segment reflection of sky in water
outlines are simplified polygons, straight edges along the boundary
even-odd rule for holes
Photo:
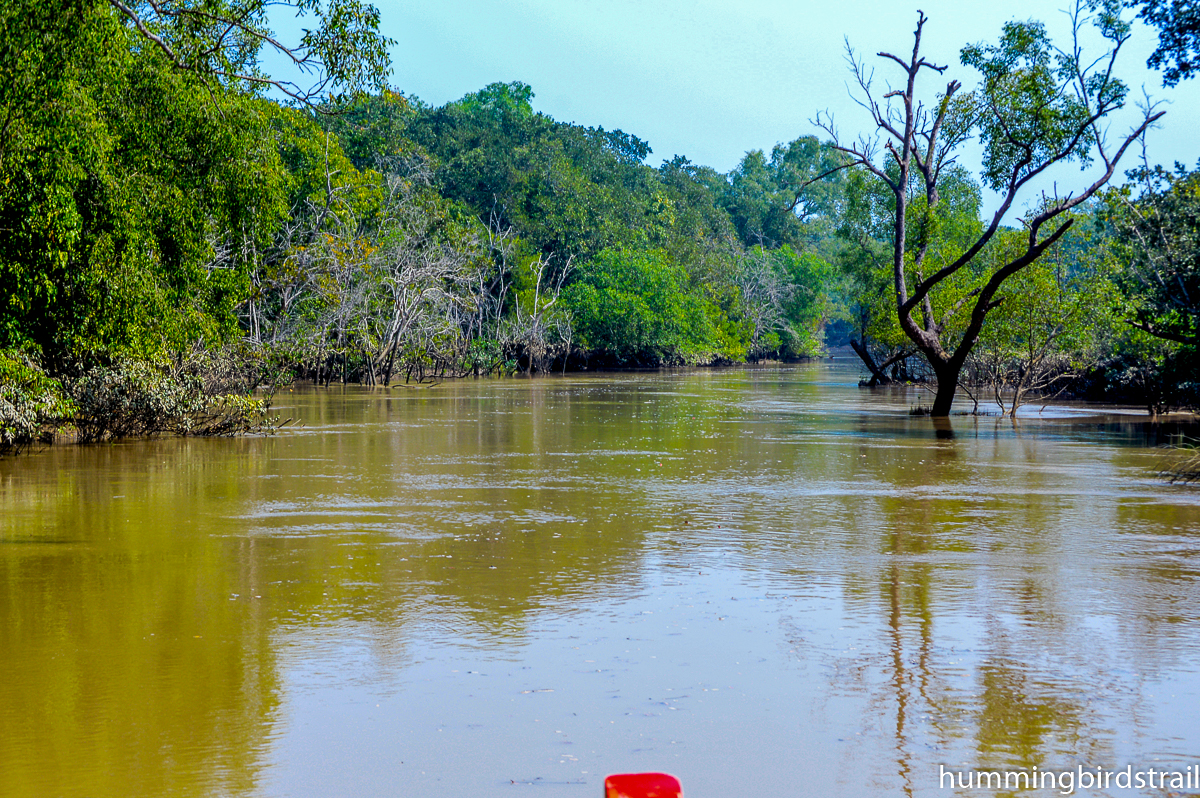
[[[538,795],[595,795],[606,772],[662,768],[682,776],[689,797],[757,795],[938,795],[938,765],[977,769],[1190,764],[1200,759],[1198,574],[1200,493],[1156,480],[1164,432],[1139,420],[1064,405],[1017,420],[954,416],[950,436],[908,409],[929,399],[919,390],[860,391],[853,367],[825,365],[450,383],[414,394],[352,389],[288,394],[288,413],[304,417],[306,426],[270,439],[162,441],[52,450],[0,463],[0,643],[11,675],[0,686],[0,795],[502,795],[535,783]]]

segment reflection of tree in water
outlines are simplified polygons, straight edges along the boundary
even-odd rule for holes
[[[538,615],[588,605],[611,591],[637,591],[647,531],[669,525],[640,488],[654,454],[636,450],[648,426],[660,430],[660,407],[637,402],[632,413],[610,386],[565,384],[517,391],[501,384],[492,398],[456,394],[391,397],[369,392],[323,395],[310,414],[328,430],[264,440],[173,440],[51,451],[0,467],[0,651],[4,651],[5,677],[0,683],[0,791],[5,796],[247,794],[255,790],[279,714],[288,637],[366,644],[376,671],[404,667],[411,638],[444,624],[450,640],[478,635],[497,647],[525,638]],[[712,411],[665,431],[681,444],[712,431]],[[420,427],[402,424],[413,404],[420,408]]]
[[[1042,528],[1057,522],[1054,493],[1039,499],[1038,488],[1057,475],[1035,470],[1021,475],[1029,494],[1017,494],[1007,508],[981,482],[981,471],[961,454],[952,439],[942,438],[923,453],[865,452],[875,475],[890,473],[891,485],[909,487],[902,493],[883,493],[872,501],[879,514],[853,538],[860,553],[875,548],[885,559],[873,567],[849,573],[844,584],[850,618],[879,617],[878,644],[860,653],[860,679],[849,691],[866,690],[871,696],[869,716],[890,741],[895,770],[905,795],[930,787],[939,761],[946,764],[973,760],[972,767],[1069,766],[1076,761],[1107,762],[1110,733],[1100,728],[1080,697],[1097,684],[1097,663],[1086,662],[1089,646],[1081,640],[1073,653],[1054,652],[1055,643],[1085,638],[1083,619],[1060,580],[1059,565],[1049,556]],[[996,550],[1032,553],[1019,579]],[[1010,635],[996,618],[1014,619],[1028,634]],[[964,628],[982,631],[981,638],[963,637]],[[1135,712],[1110,700],[1108,709]],[[1005,525],[1004,536],[991,531]]]
[[[1007,660],[998,655],[992,655],[978,668],[978,678],[982,688],[976,720],[976,746],[981,769],[1061,769],[1074,763],[1054,757],[1064,750],[1080,755],[1079,746],[1088,744],[1086,716],[1082,703],[1064,698],[1063,686],[1038,681],[1028,673],[1028,666],[1016,661]]]
[[[936,632],[939,597],[954,589],[954,578],[946,579],[942,568],[928,561],[892,562],[878,573],[886,620],[877,652],[865,666],[870,671],[855,688],[871,692],[870,712],[881,731],[891,739],[895,770],[905,795],[930,787],[939,762],[949,765],[971,757],[970,769],[1069,767],[1076,761],[1105,762],[1111,759],[1105,732],[1095,727],[1082,698],[1088,673],[1077,673],[1078,678],[1038,675],[1039,643],[1025,651],[1002,636],[979,642],[986,650],[978,660],[966,652],[954,652],[951,639]],[[931,759],[930,750],[942,752]]]
[[[220,492],[253,474],[235,453],[224,461],[226,470],[220,477],[195,464],[188,441],[150,444],[133,454],[121,447],[56,450],[21,464],[26,472],[6,471],[0,506],[0,647],[4,654],[4,678],[0,680],[0,794],[8,796],[87,795],[137,796],[247,794],[256,786],[269,727],[277,716],[281,690],[268,605],[251,597],[265,588],[228,540],[193,536],[188,520],[151,514],[146,507],[187,508],[201,485]]]
[[[269,440],[173,441],[53,452],[0,468],[0,645],[8,672],[0,687],[4,726],[0,726],[0,795],[52,795],[76,762],[110,762],[109,775],[58,792],[138,795],[123,783],[147,784],[144,795],[252,792],[279,709],[282,640],[367,642],[375,671],[406,666],[413,638],[483,641],[502,649],[534,637],[538,620],[636,595],[656,570],[719,555],[745,572],[798,584],[837,584],[853,650],[799,642],[805,660],[833,667],[832,687],[854,705],[864,736],[851,765],[887,751],[882,792],[926,790],[940,762],[1061,766],[1111,762],[1112,729],[1141,729],[1142,676],[1177,666],[1194,634],[1200,587],[1192,557],[1196,509],[1150,501],[1093,501],[1086,488],[1142,466],[1088,447],[1048,452],[1032,424],[1017,434],[974,419],[954,419],[956,438],[938,439],[927,418],[862,416],[829,436],[814,417],[745,412],[746,391],[722,388],[718,400],[698,389],[723,378],[714,371],[694,377],[695,396],[669,379],[540,381],[535,387],[496,382],[399,396],[367,391],[323,394],[310,413],[329,426]],[[1109,626],[1089,629],[1080,619],[1106,613]]]

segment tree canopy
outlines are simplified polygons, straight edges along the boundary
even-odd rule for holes
[[[1037,21],[1007,23],[996,40],[963,47],[959,61],[978,76],[969,89],[955,79],[928,93],[923,79],[949,70],[922,57],[920,15],[911,58],[880,54],[905,77],[901,87],[879,95],[863,62],[852,59],[856,85],[875,132],[850,143],[824,118],[825,140],[810,135],[748,151],[727,175],[678,155],[652,166],[650,143],[624,130],[559,121],[536,109],[534,88],[522,82],[493,83],[437,108],[386,83],[391,71],[376,9],[358,0],[138,0],[15,0],[0,11],[0,320],[0,431],[7,446],[53,416],[108,435],[80,409],[109,407],[121,391],[156,394],[146,407],[172,407],[169,423],[147,418],[119,429],[187,429],[205,408],[196,386],[254,386],[263,377],[372,382],[580,367],[715,363],[820,355],[831,323],[859,353],[874,385],[904,379],[937,381],[936,413],[946,413],[959,384],[976,396],[989,385],[1011,410],[1031,393],[1085,384],[1159,408],[1191,403],[1185,379],[1198,343],[1194,172],[1143,167],[1126,187],[1103,192],[1130,147],[1161,114],[1145,108],[1126,135],[1107,139],[1110,120],[1131,102],[1114,66],[1131,30],[1115,0],[1075,3],[1073,43],[1059,48]],[[1033,181],[1063,162],[1091,171],[1073,192],[1032,202],[1017,220],[1007,216]],[[282,8],[312,23],[295,42],[283,42],[268,25]],[[1148,0],[1134,5],[1161,28],[1191,24],[1173,6]],[[1109,47],[1096,61],[1083,57],[1080,34],[1089,25]],[[1168,81],[1189,75],[1193,56],[1179,48]],[[982,147],[977,169],[959,162],[971,137]],[[999,210],[980,219],[984,190],[999,192]],[[274,75],[263,66],[271,52],[290,67]],[[230,381],[234,361],[250,376]]]

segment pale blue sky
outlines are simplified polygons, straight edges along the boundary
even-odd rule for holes
[[[900,74],[872,55],[879,50],[910,52],[918,5],[928,14],[923,51],[970,86],[975,72],[958,65],[957,53],[964,43],[995,39],[1004,20],[1040,18],[1056,33],[1066,33],[1067,18],[1056,5],[1018,0],[979,3],[974,0],[915,0],[911,4],[862,0],[803,2],[778,0],[509,0],[378,0],[384,33],[398,42],[393,49],[393,85],[436,106],[493,82],[520,80],[533,86],[535,108],[559,120],[622,129],[650,142],[652,166],[679,153],[724,172],[732,169],[746,151],[818,132],[809,122],[818,110],[831,109],[846,135],[869,129],[869,118],[847,98],[843,39],[878,63],[880,80]],[[1153,161],[1195,163],[1200,156],[1200,79],[1173,90],[1162,89],[1160,76],[1143,66],[1155,43],[1154,32],[1138,23],[1118,71],[1139,95],[1143,83],[1155,98],[1172,101],[1160,129],[1151,133],[1148,152]],[[1064,185],[1078,185],[1081,175],[1073,168],[1059,176]],[[931,93],[946,79],[926,80]],[[1130,118],[1114,124],[1113,133],[1127,128]]]

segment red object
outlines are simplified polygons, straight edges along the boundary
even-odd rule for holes
[[[605,798],[682,798],[683,794],[682,787],[678,779],[666,773],[639,773],[635,774],[618,774],[608,776],[605,781]]]

